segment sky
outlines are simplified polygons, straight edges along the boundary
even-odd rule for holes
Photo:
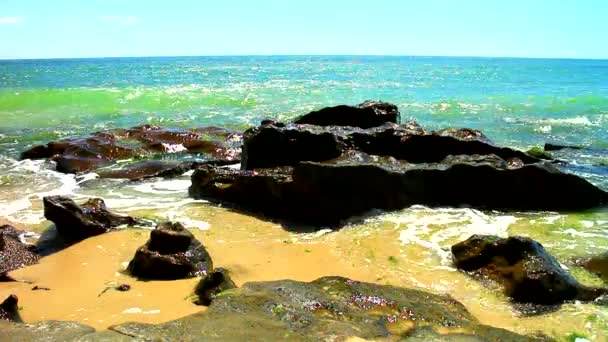
[[[139,0],[0,0],[0,58],[56,58],[154,56],[244,55],[404,55],[579,58],[608,58],[608,0],[316,0],[173,0],[169,1]]]

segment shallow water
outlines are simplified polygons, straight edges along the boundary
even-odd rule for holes
[[[267,117],[285,120],[323,106],[380,99],[398,104],[404,121],[413,117],[428,129],[450,126],[480,128],[497,143],[523,149],[549,142],[583,145],[592,149],[556,151],[556,157],[571,162],[564,170],[577,174],[608,190],[608,61],[366,57],[233,57],[229,58],[177,58],[32,61],[0,61],[0,219],[40,233],[49,227],[42,214],[41,197],[54,194],[68,195],[80,201],[91,196],[103,197],[111,210],[157,220],[169,219],[184,222],[209,249],[215,265],[230,268],[238,285],[247,281],[289,278],[308,281],[324,275],[341,275],[358,279],[452,294],[483,322],[527,334],[539,331],[561,338],[576,331],[593,340],[604,341],[608,327],[608,308],[589,304],[566,304],[558,311],[530,318],[518,315],[499,290],[472,279],[451,267],[449,246],[476,233],[528,236],[538,240],[584,284],[603,285],[598,278],[568,264],[572,258],[608,251],[608,209],[569,214],[546,212],[518,213],[485,212],[467,209],[413,207],[380,215],[332,233],[297,234],[285,231],[282,226],[187,198],[188,175],[170,180],[155,179],[139,182],[97,179],[94,174],[75,176],[56,173],[48,161],[16,161],[19,152],[33,144],[112,127],[126,127],[147,123],[186,127],[219,125],[243,129]],[[52,291],[31,291],[32,283],[0,283],[0,298],[12,293],[18,294],[25,321],[45,319],[72,319],[100,328],[126,321],[161,322],[202,310],[186,299],[197,281],[137,282],[121,272],[137,247],[147,240],[147,231],[129,230],[89,239],[42,260],[39,265],[13,272],[14,276],[48,288]],[[134,286],[130,292],[109,291],[98,297],[106,286],[124,281]]]

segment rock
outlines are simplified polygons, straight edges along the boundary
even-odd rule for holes
[[[1,330],[0,341],[74,341],[79,338],[95,333],[95,329],[89,326],[83,325],[79,323],[66,321],[44,321],[33,323],[24,324],[0,320],[0,332]],[[122,337],[127,337],[123,335]]]
[[[21,159],[50,159],[57,162],[56,171],[67,173],[77,173],[90,171],[113,164],[117,160],[148,157],[160,153],[177,153],[202,154],[209,159],[228,162],[238,162],[240,158],[240,149],[241,137],[240,133],[215,127],[209,127],[190,130],[145,125],[126,129],[114,129],[94,133],[87,137],[68,138],[58,141],[32,147],[22,153]]]
[[[326,161],[338,157],[347,150],[358,150],[372,155],[389,156],[412,163],[430,163],[439,162],[450,155],[497,155],[504,159],[518,158],[526,164],[538,162],[540,159],[512,149],[494,146],[489,139],[479,131],[470,129],[447,129],[431,132],[424,131],[415,121],[404,125],[389,124],[364,130],[351,127],[300,125],[283,125],[277,126],[269,124],[247,130],[244,134],[242,161],[242,168],[248,170],[281,166],[294,166],[303,161]]]
[[[379,126],[387,122],[398,123],[400,116],[397,106],[392,104],[378,101],[366,101],[356,106],[341,105],[333,107],[328,107],[302,116],[293,122],[297,124],[308,124],[322,126],[352,126],[362,128],[369,128]]]
[[[12,226],[2,226],[0,229],[0,276],[4,277],[7,272],[38,263],[40,256],[33,251],[33,246],[22,243],[19,239],[21,232]]]
[[[334,160],[323,162],[301,162],[294,167],[248,170],[237,170],[205,166],[198,169],[192,175],[192,184],[189,190],[190,196],[235,205],[242,209],[261,213],[272,218],[318,225],[339,225],[348,218],[365,214],[373,209],[396,210],[416,204],[434,206],[472,207],[486,209],[517,210],[570,210],[583,209],[601,205],[608,202],[608,194],[579,177],[561,172],[549,163],[524,164],[518,157],[505,160],[495,155],[469,155],[449,156],[437,163],[413,164],[387,156],[371,156],[361,152],[351,151]]]
[[[592,288],[581,285],[566,271],[561,267],[559,263],[554,257],[547,253],[541,244],[529,238],[519,237],[500,238],[496,236],[473,235],[468,239],[451,247],[456,267],[465,271],[486,277],[500,283],[504,286],[505,292],[514,302],[547,305],[552,305],[574,300],[585,301],[592,301],[608,293],[608,289]]]
[[[584,259],[577,261],[577,263],[586,269],[590,272],[596,274],[601,277],[604,281],[608,282],[608,252],[600,255],[594,256],[590,258]]]
[[[0,320],[5,320],[15,322],[23,322],[19,314],[18,299],[16,295],[11,295],[0,304]]]
[[[583,147],[576,146],[564,145],[549,143],[545,143],[544,148],[545,151],[556,151],[564,149],[583,149]]]
[[[58,234],[68,242],[73,243],[80,241],[89,237],[98,235],[115,230],[119,227],[124,225],[131,226],[138,224],[137,220],[128,216],[122,216],[114,214],[108,211],[103,200],[99,198],[92,198],[80,206],[71,199],[63,196],[48,196],[43,198],[44,210],[44,216],[55,224]]]
[[[290,280],[248,283],[215,299],[206,311],[158,325],[138,323],[129,323],[113,326],[108,330],[143,340],[184,340],[189,341],[215,339],[230,341],[255,340],[266,341],[287,340],[304,341],[324,341],[339,340],[355,337],[372,340],[386,339],[391,340],[419,340],[426,337],[425,341],[454,339],[476,341],[534,341],[540,339],[520,335],[509,331],[480,324],[466,309],[463,305],[448,296],[436,295],[421,291],[354,281],[340,277],[324,277],[308,283]]]
[[[204,246],[185,228],[179,223],[164,222],[159,224],[150,234],[150,238],[145,245],[139,248],[136,252],[134,257],[129,264],[127,269],[134,276],[143,279],[170,280],[180,279],[198,276],[204,274],[213,269],[212,261],[210,256]]]
[[[227,290],[236,288],[237,287],[230,277],[228,270],[221,268],[217,268],[212,272],[203,277],[197,285],[195,289],[195,294],[198,298],[195,304],[208,306],[217,295],[222,292]]]
[[[547,160],[551,160],[555,159],[551,156],[552,155],[543,149],[544,148],[538,147],[533,147],[526,152],[527,154],[535,157],[541,159]]]

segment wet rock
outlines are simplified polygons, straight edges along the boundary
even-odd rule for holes
[[[488,155],[493,154],[505,159],[518,158],[526,164],[538,162],[540,159],[512,149],[494,146],[490,140],[478,130],[466,129],[447,129],[430,132],[424,131],[415,121],[404,125],[400,125],[388,123],[381,126],[363,130],[350,127],[299,125],[276,126],[269,124],[247,130],[244,135],[242,162],[242,169],[270,168],[280,166],[293,166],[302,161],[326,161],[338,157],[347,150],[358,150],[372,155],[389,156],[412,163],[430,163],[439,162],[450,155]]]
[[[583,149],[583,147],[578,146],[564,145],[549,143],[545,143],[544,148],[545,151],[556,151],[566,149]]]
[[[81,205],[76,204],[72,199],[62,196],[48,196],[43,198],[44,210],[44,216],[55,224],[58,234],[68,242],[73,243],[80,241],[89,237],[98,235],[115,230],[124,225],[131,226],[138,224],[137,220],[131,217],[114,214],[108,211],[103,200],[99,198],[91,198]]]
[[[217,268],[212,272],[203,277],[197,285],[195,289],[195,294],[198,298],[195,304],[208,306],[217,295],[222,292],[228,290],[233,289],[237,287],[230,277],[228,270],[221,268]]]
[[[500,283],[504,286],[505,292],[514,302],[547,305],[559,304],[570,300],[592,301],[608,293],[608,289],[592,288],[581,285],[566,271],[561,267],[558,261],[545,250],[541,244],[529,238],[519,237],[500,238],[496,236],[473,235],[468,239],[451,247],[454,258],[455,264],[459,269],[489,278]]]
[[[19,314],[18,299],[16,295],[11,295],[0,304],[0,320],[3,320],[15,322],[23,322]]]
[[[204,246],[185,228],[179,223],[164,222],[159,224],[150,234],[150,238],[145,245],[139,248],[136,252],[134,257],[129,264],[127,269],[134,276],[143,279],[172,280],[194,277],[204,274],[213,269],[212,261],[210,256]]]
[[[480,324],[466,309],[463,305],[448,296],[435,295],[421,291],[354,281],[340,277],[324,277],[309,283],[290,280],[248,283],[215,299],[206,311],[158,325],[129,323],[113,326],[109,330],[139,339],[158,340],[198,340],[217,339],[233,341],[252,340],[272,341],[285,339],[299,341],[339,340],[354,337],[373,340],[386,338],[390,339],[419,340],[424,336],[444,340],[458,339],[478,341],[533,341],[539,339]]]
[[[603,254],[599,255],[577,261],[577,263],[589,271],[601,277],[604,281],[608,282],[608,252]]]
[[[379,126],[387,122],[398,123],[400,116],[397,106],[392,104],[378,101],[366,101],[356,106],[341,105],[333,107],[328,107],[302,116],[293,122],[297,124],[306,124],[322,126],[351,126],[363,128],[369,128]]]
[[[38,263],[40,256],[34,252],[34,247],[20,241],[19,238],[22,232],[11,226],[2,226],[0,229],[0,276],[5,276],[7,272]]]
[[[553,159],[552,155],[540,147],[534,147],[525,152],[527,153],[527,154],[535,157],[540,159],[549,160],[553,160]]]
[[[319,225],[338,225],[350,217],[362,215],[373,209],[396,210],[417,204],[433,206],[473,207],[487,209],[518,210],[573,210],[594,207],[608,202],[608,194],[579,177],[561,172],[549,163],[524,164],[519,158],[504,159],[496,155],[468,155],[448,156],[437,163],[413,164],[387,156],[371,156],[364,153],[351,151],[336,159],[324,162],[301,162],[294,167],[247,170],[238,170],[210,167],[202,167],[193,172],[189,196],[235,205],[241,209],[260,213],[272,218]]]
[[[5,341],[73,341],[79,338],[95,333],[95,329],[89,326],[83,325],[79,323],[66,321],[44,321],[33,323],[24,324],[0,320],[0,332],[1,330],[0,340]]]
[[[190,130],[171,128],[166,128],[150,125],[145,125],[126,129],[114,129],[94,133],[87,137],[68,138],[58,141],[32,147],[22,153],[21,159],[50,159],[57,162],[56,171],[67,173],[75,173],[86,172],[110,165],[119,160],[150,157],[159,153],[177,153],[202,154],[208,159],[236,162],[240,160],[240,151],[241,137],[240,133],[215,127],[209,127]]]

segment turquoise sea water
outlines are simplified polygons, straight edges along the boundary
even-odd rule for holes
[[[285,120],[321,107],[342,104],[356,104],[369,99],[377,99],[398,104],[403,120],[417,120],[424,128],[467,127],[480,129],[497,143],[524,150],[548,142],[588,147],[582,150],[556,152],[556,157],[570,162],[563,170],[575,173],[608,191],[608,60],[507,59],[499,58],[387,57],[341,56],[337,57],[194,57],[0,61],[0,218],[31,225],[44,223],[40,197],[51,194],[67,194],[77,198],[101,195],[113,210],[125,213],[137,210],[153,210],[158,217],[178,219],[193,226],[206,226],[185,194],[190,181],[187,176],[173,180],[150,180],[138,184],[94,179],[94,175],[77,176],[57,174],[48,163],[41,161],[17,161],[18,154],[29,146],[72,135],[81,135],[107,128],[132,126],[149,123],[167,126],[194,127],[213,125],[244,129],[266,118]],[[467,209],[432,209],[415,207],[378,217],[361,226],[335,234],[357,234],[368,231],[399,230],[399,239],[392,242],[404,246],[415,245],[428,251],[429,258],[419,261],[427,269],[450,267],[444,253],[449,245],[473,233],[520,234],[537,239],[562,260],[608,251],[608,209],[601,208],[581,213],[513,213],[483,212]],[[599,316],[585,332],[588,336],[599,329],[608,329],[608,310],[590,305],[583,308],[573,307],[554,316],[555,321],[578,319],[582,314]],[[588,283],[602,284],[585,272],[575,270],[577,276]],[[588,327],[582,317],[578,326]]]

